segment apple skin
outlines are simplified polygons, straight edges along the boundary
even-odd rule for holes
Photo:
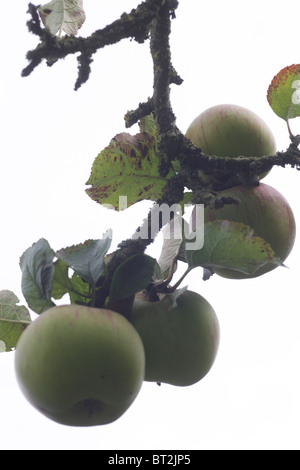
[[[223,219],[235,222],[240,222],[251,227],[255,233],[269,243],[278,258],[279,258],[283,263],[290,253],[293,247],[296,235],[296,224],[293,212],[288,202],[280,192],[274,188],[261,182],[258,186],[248,185],[240,185],[217,192],[218,197],[232,197],[239,200],[239,204],[224,205],[223,208],[215,209],[206,206],[204,213],[204,222],[212,221],[218,219]],[[223,277],[231,279],[244,279],[257,277],[270,271],[278,267],[273,264],[267,264],[252,275],[248,275],[234,270],[222,268],[215,269],[215,273]],[[195,229],[195,208],[192,213],[192,228]]]
[[[131,315],[129,319],[140,335],[144,344],[146,361],[145,381],[165,383],[178,386],[189,386],[201,380],[210,370],[215,360],[219,346],[220,334],[219,323],[215,312],[209,303],[200,295],[191,291],[186,291],[177,298],[177,305],[173,306],[171,298],[167,295],[155,302],[151,302],[141,293],[136,295]]]
[[[196,117],[187,130],[186,135],[192,142],[195,146],[200,148],[204,154],[221,157],[237,157],[241,156],[250,157],[258,157],[276,154],[276,144],[275,139],[270,129],[267,125],[259,116],[249,109],[239,106],[231,104],[221,104],[209,108]],[[199,174],[203,181],[207,183],[220,183],[225,180],[230,176],[230,172],[216,170],[211,175],[207,175],[200,170]],[[269,171],[259,175],[261,180]]]
[[[144,380],[145,356],[142,341],[133,327],[124,317],[113,311],[76,305],[67,305],[50,308],[29,325],[21,336],[17,344],[15,356],[16,377],[25,396],[32,405],[49,418],[61,424],[73,426],[92,426],[110,423],[119,418],[129,407],[136,397]]]

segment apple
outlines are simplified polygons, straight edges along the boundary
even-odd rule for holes
[[[218,197],[232,197],[239,200],[239,204],[225,204],[223,208],[215,209],[210,207],[206,207],[204,213],[204,222],[212,221],[218,219],[223,219],[235,222],[240,222],[251,227],[255,233],[269,243],[278,258],[284,262],[290,253],[294,244],[296,233],[296,224],[293,212],[288,202],[280,192],[274,188],[261,182],[258,186],[250,185],[240,185],[217,192]],[[225,268],[216,268],[215,273],[221,276],[232,279],[243,279],[260,276],[278,267],[273,264],[268,264],[251,275]],[[192,216],[192,227],[195,231],[195,209],[193,209]]]
[[[203,378],[210,370],[215,360],[218,350],[220,334],[218,319],[215,312],[206,299],[194,292],[186,290],[178,297],[171,295],[163,295],[160,300],[152,302],[142,293],[137,294],[134,301],[132,312],[129,319],[141,337],[144,345],[146,358],[145,381],[165,383],[178,386],[186,386],[194,384]]]
[[[276,154],[276,145],[274,137],[270,129],[264,121],[256,114],[252,111],[243,107],[231,104],[221,104],[209,108],[196,117],[187,129],[186,135],[194,145],[200,148],[204,154],[213,156],[224,157],[237,157],[241,156],[250,157],[258,157]],[[208,175],[201,171],[198,173],[204,182],[220,183],[230,176],[230,172],[217,170]],[[260,175],[261,180],[268,172],[265,172]]]
[[[100,309],[77,305],[65,305],[51,308],[42,314],[27,327],[18,341],[15,354],[15,363],[16,377],[25,396],[32,405],[49,418],[59,423],[72,426],[91,426],[111,423],[120,417],[129,407],[135,399],[144,380],[145,364],[145,356],[142,341],[135,329],[122,315],[107,309]]]

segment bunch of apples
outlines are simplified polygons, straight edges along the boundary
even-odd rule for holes
[[[204,218],[205,222],[221,219],[244,224],[252,229],[256,235],[260,237],[270,245],[277,258],[283,263],[291,252],[294,244],[296,233],[296,227],[294,215],[290,205],[284,196],[272,186],[259,182],[259,184],[249,184],[234,186],[216,192],[218,198],[233,197],[239,204],[226,204],[221,208],[206,207]],[[270,129],[264,121],[252,111],[237,105],[224,104],[211,107],[199,115],[190,125],[186,134],[195,146],[199,147],[204,154],[220,157],[257,157],[270,156],[276,154],[276,145],[274,137]],[[223,277],[233,279],[246,279],[250,277],[257,277],[276,268],[274,264],[270,263],[257,270],[254,274],[249,275],[238,270],[219,267],[213,271]],[[220,184],[231,177],[230,172],[214,172],[208,175],[200,171],[199,175],[205,183]],[[192,216],[192,223],[193,231],[197,229],[194,209]],[[259,176],[260,181],[269,173],[265,172]],[[194,258],[196,261],[197,253]]]
[[[197,293],[184,289],[179,289],[171,294],[159,294],[154,302],[144,293],[136,294],[131,311],[126,317],[108,308],[96,308],[80,305],[56,306],[46,311],[27,327],[21,336],[16,348],[15,365],[17,378],[24,394],[32,405],[49,418],[61,424],[75,426],[91,426],[111,423],[123,415],[137,397],[144,381],[169,384],[177,386],[188,386],[196,383],[205,377],[212,367],[217,355],[220,338],[219,322],[214,310],[207,300]],[[275,140],[270,130],[258,116],[247,109],[231,105],[220,105],[209,109],[197,117],[188,128],[187,135],[195,145],[201,148],[203,153],[220,157],[255,156],[273,155],[276,151]],[[224,219],[248,225],[269,244],[282,262],[286,259],[292,248],[295,237],[295,220],[288,202],[277,190],[263,183],[256,185],[241,185],[220,191],[219,195],[235,197],[240,203],[227,205],[219,209],[207,207],[205,211],[205,221]],[[274,264],[266,265],[251,276],[232,269],[219,268],[215,273],[227,278],[240,279],[262,275],[274,268]],[[221,183],[231,175],[223,172],[215,172],[210,175],[201,174],[200,178]]]
[[[194,292],[185,290],[176,295],[167,295],[153,303],[142,293],[137,295],[133,305],[132,312],[128,319],[116,312],[108,309],[93,308],[80,305],[67,305],[53,307],[42,314],[26,328],[17,345],[15,359],[16,375],[23,393],[31,404],[49,418],[59,423],[72,426],[90,426],[108,424],[119,418],[130,406],[138,395],[144,380],[159,383],[167,383],[179,386],[191,385],[202,379],[212,367],[219,346],[219,325],[217,317],[211,305],[201,296]]]

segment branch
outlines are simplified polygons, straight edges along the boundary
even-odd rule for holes
[[[146,116],[152,113],[154,114],[154,103],[153,98],[149,98],[147,102],[140,103],[138,108],[135,110],[128,111],[124,117],[126,127],[129,128],[135,124],[141,119]],[[172,66],[171,70],[170,83],[171,84],[181,85],[183,83],[183,79],[177,74],[176,70]]]
[[[22,75],[27,76],[45,59],[49,66],[71,54],[78,53],[79,72],[75,90],[88,80],[94,52],[106,46],[114,44],[126,38],[132,38],[141,44],[149,37],[154,72],[153,95],[147,102],[141,103],[136,110],[128,112],[125,117],[126,126],[129,127],[148,114],[153,113],[157,124],[158,138],[157,142],[160,160],[160,175],[166,177],[174,160],[179,161],[181,169],[176,175],[169,179],[158,205],[165,203],[170,206],[181,201],[186,187],[192,191],[195,203],[211,201],[213,195],[213,191],[243,183],[258,183],[257,175],[269,170],[275,165],[283,167],[287,165],[300,169],[300,151],[298,147],[300,140],[299,136],[295,137],[286,152],[277,152],[276,155],[258,158],[221,158],[205,155],[186,138],[176,126],[176,119],[170,101],[170,83],[180,84],[183,82],[172,65],[169,38],[171,30],[171,19],[175,17],[175,11],[178,6],[178,0],[146,0],[128,14],[124,13],[119,19],[102,29],[97,31],[87,38],[69,37],[60,38],[53,36],[45,29],[41,27],[37,7],[29,3],[31,19],[28,23],[29,30],[40,38],[40,44],[26,55],[30,64],[23,70]],[[135,233],[132,238],[122,242],[110,257],[107,266],[108,274],[101,289],[97,291],[96,306],[102,306],[108,296],[112,276],[118,266],[126,259],[135,254],[144,253],[147,246],[151,244],[155,235],[151,234],[151,210],[144,223],[150,235],[147,239],[137,237],[141,227]],[[199,177],[198,169],[208,174],[216,170],[235,174],[220,187],[205,186]],[[220,204],[235,202],[233,201],[219,201]],[[158,231],[163,227],[159,226]]]
[[[169,173],[171,166],[171,162],[173,158],[172,149],[165,147],[165,136],[173,134],[177,129],[175,122],[176,118],[173,112],[170,100],[170,83],[177,75],[171,63],[171,56],[169,40],[171,29],[170,8],[166,3],[161,9],[159,15],[153,20],[151,30],[151,40],[150,44],[154,70],[154,79],[153,108],[157,126],[158,134],[158,138],[157,142],[160,162],[159,171],[161,176],[165,176]],[[171,16],[174,17],[174,10]],[[178,6],[178,2],[176,2],[176,7]]]
[[[160,15],[155,19],[153,21],[151,29],[151,39],[150,44],[154,70],[154,81],[153,86],[154,90],[153,97],[153,101],[154,113],[156,117],[156,121],[159,135],[166,133],[173,129],[175,120],[175,116],[172,109],[170,101],[170,90],[169,88],[171,76],[171,55],[169,43],[169,37],[171,30],[170,12],[166,4],[165,6],[161,8]]]
[[[130,239],[123,241],[118,245],[117,250],[110,255],[109,260],[107,264],[107,274],[101,289],[96,292],[95,302],[95,306],[100,307],[104,305],[106,299],[109,295],[110,287],[113,275],[115,271],[121,263],[130,257],[137,254],[143,254],[148,246],[153,242],[153,239],[150,237],[146,239],[144,238],[138,238],[137,235],[139,229],[137,229],[134,237]],[[149,226],[150,228],[151,214],[151,210],[148,216]]]
[[[230,172],[233,176],[219,186],[215,186],[212,188],[216,190],[223,189],[240,184],[249,184],[258,182],[258,175],[268,171],[274,166],[279,166],[284,167],[289,165],[293,168],[300,169],[300,150],[298,149],[299,141],[299,136],[296,136],[286,151],[282,152],[278,152],[274,155],[259,157],[246,157],[242,156],[234,158],[228,158],[206,155],[202,153],[200,149],[196,147],[185,137],[178,131],[174,137],[174,132],[165,137],[166,139],[165,147],[172,147],[173,151],[173,158],[178,159],[181,163],[182,170],[178,173],[184,177],[185,182],[191,190],[203,189],[203,184],[199,179],[197,170],[201,170],[210,175],[214,171]]]
[[[161,5],[166,0],[147,0],[139,5],[136,9],[132,10],[129,14],[125,13],[119,19],[102,29],[97,31],[87,38],[68,36],[61,38],[52,35],[45,29],[41,27],[38,11],[38,7],[30,3],[28,8],[28,12],[32,17],[27,24],[30,32],[36,35],[40,38],[41,42],[34,50],[28,52],[26,57],[29,61],[29,65],[22,71],[22,76],[27,76],[45,59],[48,65],[53,65],[58,59],[63,59],[70,54],[81,53],[78,59],[79,65],[79,76],[75,85],[76,90],[87,80],[90,74],[90,66],[93,54],[98,50],[108,45],[114,44],[126,38],[132,38],[139,43],[143,43],[149,37],[150,25],[153,19],[158,15]]]

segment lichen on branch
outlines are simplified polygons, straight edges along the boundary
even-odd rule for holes
[[[44,59],[49,66],[71,54],[78,54],[78,76],[75,86],[76,90],[89,79],[94,53],[106,46],[115,44],[126,38],[130,38],[139,43],[149,40],[153,66],[153,96],[138,105],[137,109],[128,111],[125,117],[125,124],[128,128],[150,113],[154,115],[157,127],[157,145],[160,161],[159,172],[161,176],[168,175],[173,161],[178,160],[181,169],[169,179],[161,198],[157,203],[171,205],[181,202],[185,188],[193,193],[193,203],[202,203],[210,200],[214,191],[243,183],[257,183],[259,174],[269,170],[275,165],[283,167],[289,165],[299,170],[300,164],[299,136],[293,137],[291,144],[285,152],[278,152],[274,155],[257,158],[255,157],[221,158],[205,155],[184,136],[177,126],[170,98],[170,84],[180,85],[183,81],[172,64],[169,40],[171,32],[171,23],[175,16],[175,12],[179,4],[179,0],[145,0],[129,13],[123,13],[120,18],[104,28],[96,31],[87,38],[68,36],[62,38],[51,35],[49,31],[41,26],[37,7],[30,3],[28,11],[32,18],[27,23],[30,32],[38,36],[40,41],[37,47],[27,53],[28,65],[22,72],[22,76],[28,76]],[[121,243],[115,253],[112,254],[108,263],[108,274],[97,300],[99,306],[105,301],[114,271],[125,259],[135,254],[143,253],[152,242],[153,238],[143,239],[134,237]],[[234,174],[218,188],[209,186],[199,179],[199,169],[208,174],[217,170]],[[144,222],[150,227],[151,211]]]
[[[220,158],[203,154],[186,139],[176,125],[176,120],[170,101],[170,83],[180,85],[183,81],[172,65],[169,41],[171,30],[171,19],[175,19],[175,11],[179,4],[178,0],[146,0],[139,5],[129,13],[123,13],[120,18],[104,28],[96,31],[87,38],[68,36],[61,38],[51,35],[46,28],[42,28],[37,6],[30,3],[28,9],[31,18],[28,22],[28,27],[31,32],[39,37],[41,41],[36,48],[27,53],[28,65],[22,72],[22,76],[28,76],[44,59],[49,66],[71,54],[78,54],[78,76],[75,86],[76,90],[89,79],[94,54],[100,49],[118,42],[126,38],[131,38],[140,43],[150,39],[151,52],[153,63],[153,96],[125,115],[125,123],[128,128],[148,114],[153,113],[156,119],[158,131],[158,146],[161,160],[160,171],[162,176],[168,173],[172,160],[177,159],[181,164],[181,178],[184,184],[191,190],[199,190],[205,186],[197,176],[197,169],[201,170],[209,174],[214,170],[229,171],[235,173],[235,178],[223,184],[228,186],[245,182],[255,182],[256,175],[268,170],[274,165],[281,166],[289,165],[300,169],[300,155],[297,137],[285,152],[279,152],[273,156],[257,158]]]
[[[93,55],[100,49],[108,45],[116,44],[123,39],[127,38],[131,38],[139,43],[143,43],[149,36],[150,26],[153,19],[158,15],[162,3],[171,5],[175,3],[174,0],[147,0],[134,9],[129,13],[123,13],[120,18],[104,28],[96,31],[87,38],[68,36],[61,38],[51,35],[46,29],[42,28],[38,12],[38,7],[30,3],[28,9],[31,18],[27,23],[30,32],[36,35],[40,38],[41,42],[35,49],[28,52],[27,57],[29,64],[22,72],[22,76],[27,76],[45,59],[48,65],[53,65],[57,60],[62,59],[71,54],[80,53],[79,60],[79,75],[75,85],[76,90],[89,78],[90,72],[90,65]]]

